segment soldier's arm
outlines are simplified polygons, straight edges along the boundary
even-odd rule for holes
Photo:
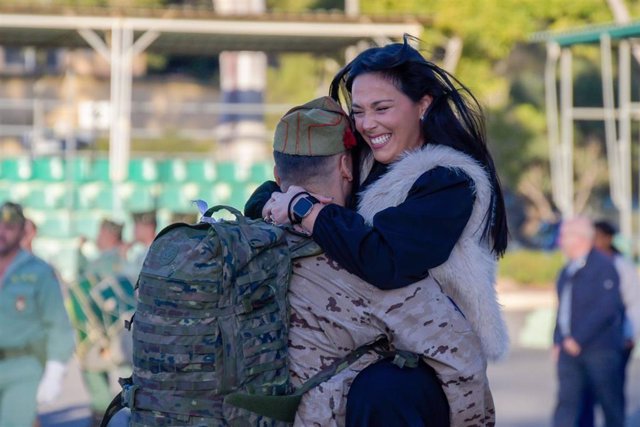
[[[246,203],[244,209],[245,216],[255,219],[262,218],[263,215],[262,210],[273,192],[280,191],[280,187],[273,181],[266,181],[257,188]]]

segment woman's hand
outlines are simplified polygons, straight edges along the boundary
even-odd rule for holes
[[[286,224],[290,224],[289,216],[290,218],[289,207],[293,205],[292,199],[303,196],[306,191],[304,188],[297,186],[290,186],[287,191],[283,193],[277,192],[272,193],[271,197],[263,209],[263,217],[269,222],[280,225]],[[311,193],[321,204],[326,204],[331,202],[332,198],[317,194]]]

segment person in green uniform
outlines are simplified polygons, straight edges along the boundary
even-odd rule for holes
[[[133,297],[135,280],[127,275],[126,246],[122,240],[123,224],[105,218],[101,223],[96,240],[96,246],[100,252],[97,258],[84,262],[84,268],[78,280],[70,285],[70,313],[78,338],[77,354],[80,364],[83,380],[91,399],[90,405],[93,413],[94,425],[98,423],[104,411],[113,397],[118,377],[129,375],[131,371],[130,352],[130,333],[123,331],[124,320],[130,318],[135,302]]]
[[[48,403],[54,400],[61,390],[66,364],[72,355],[75,345],[73,332],[64,305],[59,281],[52,267],[41,259],[21,248],[20,243],[25,231],[25,219],[21,205],[5,201],[0,207],[0,427],[31,426],[36,417],[37,403]]]
[[[126,263],[125,252],[126,254],[126,246],[122,238],[123,228],[123,224],[110,219],[103,219],[99,228],[95,243],[99,253],[95,259],[90,259],[83,261],[84,268],[81,272],[82,276],[93,275],[101,278],[106,276],[120,273],[125,269]]]
[[[135,281],[139,274],[149,249],[156,236],[157,222],[155,210],[145,212],[136,212],[132,214],[134,223],[133,236],[133,242],[128,246],[127,257],[128,264],[126,274]]]

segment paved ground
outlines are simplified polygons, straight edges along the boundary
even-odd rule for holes
[[[497,427],[547,427],[554,407],[556,385],[554,368],[549,355],[549,348],[554,316],[555,297],[549,292],[532,291],[527,293],[519,292],[501,293],[501,301],[505,306],[508,326],[513,344],[511,353],[506,361],[489,366],[489,375],[498,413]],[[41,408],[41,427],[89,427],[88,397],[82,385],[76,363],[71,363],[66,380],[65,392],[58,401],[48,407]],[[627,387],[628,427],[640,427],[640,355],[637,351],[630,367]]]

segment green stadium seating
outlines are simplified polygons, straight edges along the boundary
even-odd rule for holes
[[[134,185],[130,183],[114,184],[107,182],[92,182],[82,185],[77,193],[77,206],[81,209],[99,209],[107,211],[111,211],[126,208],[127,203],[134,193],[130,186]]]
[[[12,189],[13,185],[11,183],[4,181],[0,181],[0,203],[3,203],[7,201],[13,201],[12,194],[13,193]]]
[[[9,182],[10,187],[10,191],[9,200],[16,203],[23,203],[25,199],[27,199],[30,193],[34,187],[33,183],[29,181],[25,181],[23,182]]]
[[[216,181],[226,183],[233,183],[239,181],[239,176],[238,168],[236,164],[232,162],[222,162],[216,164]]]
[[[133,158],[129,160],[128,177],[128,181],[139,182],[156,182],[158,179],[158,169],[155,160],[151,158]]]
[[[120,195],[123,202],[123,206],[127,211],[132,212],[149,211],[156,208],[155,191],[156,193],[155,184],[133,183],[129,182],[122,185]]]
[[[200,183],[212,183],[216,180],[218,172],[216,166],[212,160],[208,159],[187,159],[186,162],[187,176],[187,180]]]
[[[7,158],[2,160],[0,169],[2,174],[2,179],[12,181],[23,181],[31,179],[32,175],[32,164],[29,158],[25,157],[18,157],[16,158]]]
[[[265,162],[261,162],[252,165],[250,169],[249,180],[252,182],[256,182],[260,184],[268,180],[274,180],[273,169],[274,166],[273,163]]]
[[[80,156],[68,159],[71,166],[68,168],[72,182],[81,183],[89,181],[92,177],[91,176],[92,164],[91,159],[87,156]]]
[[[96,238],[99,228],[100,223],[102,219],[108,216],[108,212],[97,210],[85,209],[87,210],[81,210],[73,213],[72,217],[72,234],[75,236],[83,236],[93,241]]]
[[[186,162],[182,159],[165,159],[160,161],[159,161],[157,166],[158,170],[158,177],[161,182],[183,182],[187,180],[187,167]]]
[[[46,183],[32,182],[30,186],[31,188],[28,194],[21,202],[26,207],[45,210],[53,210],[63,208],[69,206],[69,195],[67,183],[57,182]]]
[[[39,157],[32,160],[32,174],[31,179],[49,182],[56,182],[63,181],[65,178],[66,166],[64,160],[60,157]]]
[[[63,280],[68,282],[76,279],[77,273],[78,251],[78,242],[77,238],[50,238],[39,235],[34,241],[34,253],[53,265],[56,270],[61,275]]]
[[[110,181],[109,172],[109,159],[105,157],[101,157],[93,160],[91,164],[89,175],[89,181]]]
[[[219,182],[213,185],[214,186],[207,190],[210,195],[209,200],[205,199],[210,206],[217,205],[229,205],[243,211],[246,202],[251,192],[248,192],[249,189],[246,184],[235,182],[227,183],[229,182]],[[255,186],[253,186],[249,188],[255,188]]]
[[[79,210],[92,209],[97,206],[97,200],[100,196],[100,192],[104,189],[106,183],[98,182],[92,182],[88,183],[85,183],[77,187],[75,193],[75,205]]]
[[[185,184],[174,183],[170,184],[166,184],[161,187],[158,194],[158,207],[173,212],[191,212],[197,209],[192,205],[192,200],[199,199],[205,199],[207,194],[203,191],[202,187],[195,183],[187,183]]]
[[[65,209],[51,210],[39,210],[26,207],[25,212],[26,216],[32,219],[38,227],[38,235],[42,237],[57,238],[68,238],[73,236],[71,224],[70,211]]]

